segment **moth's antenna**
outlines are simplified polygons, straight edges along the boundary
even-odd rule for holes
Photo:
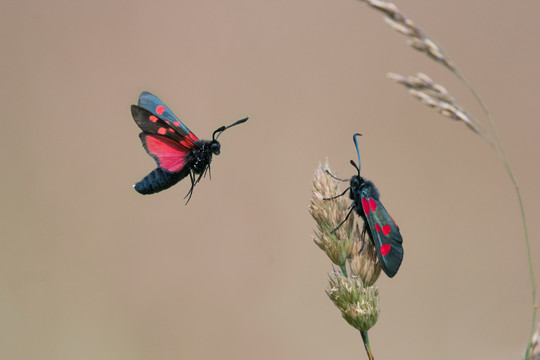
[[[248,119],[248,117],[245,118],[240,120],[239,120],[232,124],[228,126],[223,126],[215,130],[213,134],[213,141],[217,140],[217,139],[221,134],[224,131],[229,128],[242,123],[246,122]],[[216,137],[216,133],[218,133],[217,135]]]
[[[358,174],[359,177],[360,174],[360,170],[358,166],[354,161],[355,160],[350,160],[351,165],[357,170]]]
[[[361,162],[359,150],[357,139],[357,136],[362,136],[362,134],[357,133],[353,135],[353,139],[356,147],[358,158],[358,167],[351,159],[351,163],[358,171],[358,175],[360,175]]]

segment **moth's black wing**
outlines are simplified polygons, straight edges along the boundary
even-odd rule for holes
[[[399,228],[382,204],[379,200],[371,196],[369,188],[363,190],[361,196],[362,205],[378,256],[380,266],[387,276],[392,277],[396,274],[403,260],[403,248],[402,244],[403,240]]]

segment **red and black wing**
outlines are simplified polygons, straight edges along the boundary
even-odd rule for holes
[[[134,120],[142,131],[140,137],[144,147],[150,156],[154,158],[160,168],[171,173],[180,171],[184,167],[187,155],[190,149],[194,148],[194,144],[198,139],[157,97],[147,92],[143,92],[139,99],[139,105],[132,105],[131,110]]]
[[[392,218],[379,200],[371,197],[369,192],[364,192],[361,197],[362,207],[366,216],[367,222],[372,234],[374,244],[376,248],[379,261],[381,267],[388,277],[392,277],[396,274],[401,264],[403,257],[403,249],[402,244],[403,240],[398,227]]]
[[[183,137],[187,137],[194,141],[199,140],[170,110],[157,96],[145,91],[141,93],[138,103],[138,107],[148,111],[153,116],[150,120],[155,123],[155,118],[157,118],[167,125],[177,133]],[[137,124],[142,128],[140,124],[136,120]]]

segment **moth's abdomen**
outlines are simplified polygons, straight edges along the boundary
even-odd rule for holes
[[[169,188],[174,185],[185,177],[189,174],[189,169],[185,168],[179,172],[173,173],[169,173],[158,167],[147,175],[139,182],[134,185],[134,189],[138,192],[144,195],[149,194],[153,194]]]

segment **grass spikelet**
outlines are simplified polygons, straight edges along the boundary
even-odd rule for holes
[[[526,355],[526,359],[528,356],[528,359],[533,360],[540,360],[540,326],[538,326],[532,338],[530,346],[528,350],[528,354]]]
[[[480,124],[470,117],[464,109],[456,103],[455,99],[448,92],[445,87],[432,81],[426,74],[419,73],[415,76],[405,76],[394,73],[388,73],[387,77],[395,81],[409,89],[409,93],[426,105],[437,110],[442,115],[457,121],[461,121],[473,131],[482,136],[488,138],[488,135],[481,129]]]
[[[350,261],[350,266],[353,274],[359,277],[364,285],[365,286],[372,286],[378,279],[382,269],[379,264],[375,247],[370,239],[365,239],[365,232],[362,236],[357,224],[355,231],[357,240],[354,243],[352,253],[353,254]]]
[[[348,323],[360,332],[369,359],[374,359],[370,346],[368,332],[377,322],[380,310],[378,306],[379,300],[378,290],[374,285],[381,271],[377,258],[375,249],[370,239],[364,239],[365,235],[360,232],[357,224],[354,228],[354,216],[350,216],[337,231],[333,231],[347,216],[350,208],[347,198],[341,190],[338,181],[330,175],[331,170],[327,160],[324,165],[320,165],[314,172],[312,195],[308,209],[317,225],[314,235],[314,241],[319,248],[325,252],[332,262],[340,267],[340,271],[334,270],[330,276],[329,283],[326,293]],[[351,271],[346,271],[348,262]]]
[[[341,193],[339,183],[328,174],[330,170],[327,160],[324,165],[320,165],[316,170],[314,175],[312,196],[309,207],[309,211],[317,224],[317,228],[313,237],[314,241],[319,248],[324,251],[333,263],[338,266],[346,275],[346,261],[351,255],[353,244],[353,217],[350,217],[337,231],[333,231],[336,227],[346,216],[348,212],[348,204],[345,197],[340,197],[330,200],[325,200]]]
[[[434,60],[440,63],[449,69],[453,71],[455,67],[439,46],[432,40],[410,19],[405,16],[398,8],[395,4],[388,2],[377,0],[360,0],[366,3],[371,7],[385,14],[384,21],[395,30],[407,36],[409,45],[416,50],[424,53]]]

